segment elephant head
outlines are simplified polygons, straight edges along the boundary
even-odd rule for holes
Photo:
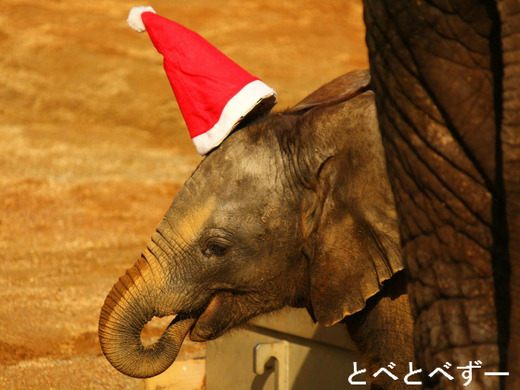
[[[139,260],[112,288],[102,309],[99,324],[99,337],[104,354],[117,369],[130,376],[147,377],[159,374],[173,362],[186,335],[196,341],[210,340],[258,315],[288,306],[305,307],[320,324],[331,325],[364,308],[366,300],[380,290],[382,283],[402,268],[394,199],[386,176],[384,156],[376,118],[373,93],[368,90],[368,72],[356,72],[337,79],[320,89],[290,110],[266,116],[234,132],[216,149],[207,155],[177,195]],[[177,316],[156,344],[144,348],[140,339],[141,330],[154,316],[161,317],[173,314]]]

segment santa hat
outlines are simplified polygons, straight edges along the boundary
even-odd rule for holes
[[[276,103],[276,92],[256,77],[250,74],[218,50],[198,34],[176,23],[158,15],[150,6],[132,8],[128,17],[128,24],[139,32],[147,31],[155,47],[164,57],[164,67],[195,146],[200,154],[204,155],[219,145],[247,114],[251,116],[269,111]]]

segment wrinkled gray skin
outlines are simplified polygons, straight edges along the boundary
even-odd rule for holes
[[[100,317],[99,332],[102,349],[109,361],[124,374],[139,377],[155,376],[172,364],[187,332],[194,341],[210,340],[258,315],[288,306],[306,307],[318,322],[324,325],[332,325],[352,314],[346,321],[353,338],[357,343],[369,369],[387,365],[390,361],[401,362],[397,375],[414,358],[411,337],[412,324],[403,276],[398,231],[393,196],[386,176],[384,156],[377,124],[373,93],[368,90],[368,72],[357,72],[333,81],[285,113],[272,114],[234,132],[215,150],[205,158],[177,195],[139,261],[117,282],[107,298]],[[178,314],[161,339],[153,346],[143,347],[139,333],[151,318]],[[380,376],[378,386],[403,388],[403,382],[394,383]]]
[[[371,74],[390,180],[396,199],[405,264],[410,280],[408,288],[413,315],[416,321],[414,332],[417,363],[423,370],[422,382],[427,389],[462,389],[466,380],[455,369],[453,382],[440,374],[431,378],[426,374],[448,362],[455,366],[467,366],[470,361],[482,360],[483,368],[473,370],[472,387],[482,389],[520,389],[520,52],[520,1],[467,0],[447,1],[364,0]],[[485,371],[508,371],[510,376],[501,378],[485,376]]]

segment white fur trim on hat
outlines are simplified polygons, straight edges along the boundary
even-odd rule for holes
[[[217,123],[209,130],[204,133],[197,136],[192,139],[198,151],[201,155],[205,155],[210,151],[218,146],[245,116],[262,100],[271,96],[276,96],[276,92],[260,80],[255,80],[246,85],[235,95],[229,100],[225,106]]]
[[[138,32],[142,32],[146,31],[146,27],[145,27],[141,17],[142,13],[147,12],[151,12],[156,13],[154,9],[150,6],[138,6],[131,9],[129,13],[127,21],[128,25],[134,29]]]

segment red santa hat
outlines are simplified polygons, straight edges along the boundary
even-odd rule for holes
[[[204,155],[219,145],[247,114],[266,113],[276,104],[276,92],[256,77],[250,74],[218,50],[198,34],[176,23],[158,15],[150,6],[141,6],[131,9],[127,21],[130,26],[139,32],[147,31],[155,47],[164,57],[164,66],[165,70],[195,146],[200,154]]]

